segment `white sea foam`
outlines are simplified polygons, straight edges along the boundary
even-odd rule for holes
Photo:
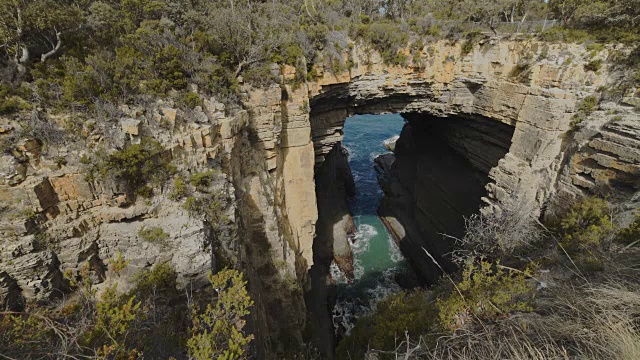
[[[353,255],[361,254],[369,250],[369,241],[378,234],[377,230],[374,226],[367,224],[359,224],[357,228],[356,233],[350,239],[351,247]]]
[[[399,263],[405,259],[400,249],[395,240],[391,234],[388,234],[389,249],[390,255],[391,260],[395,263]]]
[[[401,271],[397,268],[389,268],[384,271],[382,275],[378,280],[376,286],[367,290],[369,300],[369,304],[368,311],[372,312],[375,311],[377,303],[384,299],[387,295],[398,292],[402,290],[395,280],[395,276]]]
[[[383,141],[383,144],[385,148],[391,151],[394,151],[395,147],[397,142],[400,137],[399,135],[396,135]]]
[[[343,142],[342,146],[346,151],[347,155],[349,159],[353,158],[355,156],[355,152],[352,146],[346,146]]]
[[[346,277],[339,268],[335,262],[332,262],[330,266],[330,274],[333,279],[339,284],[344,284],[348,283],[348,279]]]
[[[370,315],[374,313],[379,302],[389,295],[401,291],[400,287],[395,281],[395,277],[401,270],[397,268],[391,268],[384,271],[373,287],[365,290],[366,295],[366,299],[353,298],[346,296],[339,296],[333,312],[333,320],[336,331],[340,328],[344,329],[348,336],[355,325],[356,319],[362,316]]]
[[[374,151],[369,154],[370,159],[372,162],[378,157],[386,153],[387,152]]]

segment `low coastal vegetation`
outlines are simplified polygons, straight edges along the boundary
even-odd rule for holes
[[[511,211],[501,215],[488,215],[481,221],[469,219],[465,237],[459,241],[461,251],[454,255],[454,260],[461,264],[459,272],[442,278],[435,286],[392,295],[379,304],[375,313],[359,320],[349,336],[342,340],[338,349],[338,359],[375,357],[379,359],[485,359],[494,358],[527,359],[581,358],[590,357],[601,359],[637,359],[640,355],[640,330],[636,324],[640,312],[640,276],[637,265],[640,255],[638,226],[640,216],[636,215],[628,226],[621,226],[618,217],[619,211],[604,199],[587,198],[576,203],[556,220],[551,219],[546,225],[529,216],[525,210]]]
[[[172,359],[188,357],[194,359],[233,359],[246,358],[246,348],[252,337],[244,334],[245,318],[253,304],[246,290],[246,282],[237,270],[223,270],[214,275],[209,275],[210,286],[197,294],[179,292],[176,287],[176,273],[169,264],[159,264],[136,275],[134,285],[128,292],[119,288],[116,274],[114,283],[95,288],[87,274],[66,275],[72,286],[78,287],[74,297],[66,299],[54,307],[44,307],[33,304],[23,312],[0,312],[0,347],[2,356],[6,358],[27,359],[47,358],[136,359]],[[114,263],[122,264],[122,272],[128,265],[120,253]],[[80,272],[89,272],[87,267]]]
[[[317,74],[315,64],[334,71],[343,71],[355,65],[349,55],[354,40],[376,50],[387,64],[406,65],[410,58],[404,50],[411,44],[427,44],[431,41],[445,38],[453,40],[466,39],[462,48],[463,57],[486,34],[500,31],[536,34],[549,41],[600,43],[608,41],[630,43],[638,40],[638,7],[634,0],[570,0],[532,1],[510,0],[488,1],[451,0],[389,1],[363,0],[356,1],[308,0],[256,2],[248,1],[120,0],[1,0],[0,4],[2,45],[0,55],[3,70],[0,76],[0,113],[7,114],[45,105],[59,109],[80,108],[92,112],[104,112],[105,105],[138,102],[154,97],[171,98],[186,109],[198,107],[202,100],[195,92],[214,95],[230,104],[236,104],[243,80],[261,87],[278,79],[271,64],[296,66],[297,82],[311,79]],[[598,72],[602,60],[594,59],[584,68]],[[539,21],[541,26],[530,29],[524,27],[525,21]],[[549,18],[556,19],[561,25],[544,28]],[[506,30],[500,29],[500,24],[514,24]]]
[[[336,75],[354,68],[354,44],[380,54],[385,65],[426,68],[421,56],[432,54],[434,41],[445,40],[463,44],[443,61],[449,62],[469,56],[486,39],[497,34],[555,42],[583,43],[591,55],[583,67],[586,72],[601,72],[610,62],[631,74],[600,94],[587,96],[579,102],[571,125],[577,126],[595,112],[603,98],[618,101],[630,89],[640,87],[640,5],[637,0],[507,0],[485,1],[457,0],[352,0],[233,1],[169,0],[0,0],[0,115],[21,123],[21,134],[49,146],[100,138],[99,146],[85,149],[80,168],[87,180],[121,194],[123,206],[161,193],[212,229],[212,256],[225,266],[240,263],[222,256],[216,233],[230,221],[223,212],[228,199],[215,171],[179,172],[170,151],[146,134],[135,141],[115,142],[109,134],[124,116],[122,109],[164,100],[187,112],[204,106],[210,97],[226,104],[225,112],[239,111],[246,86],[265,87],[281,81],[284,66],[295,69],[293,87],[314,79],[324,70]],[[459,270],[429,288],[400,292],[380,302],[375,313],[361,318],[336,350],[340,359],[418,359],[555,358],[582,357],[631,360],[640,358],[638,244],[640,237],[640,214],[623,225],[616,217],[619,212],[603,199],[590,197],[543,224],[523,209],[468,218],[467,232],[452,257]],[[177,274],[169,264],[161,263],[140,272],[130,288],[119,286],[118,278],[134,268],[121,252],[114,255],[98,287],[92,279],[100,275],[87,264],[81,270],[64,272],[64,282],[72,295],[54,304],[27,303],[22,311],[0,313],[0,355],[10,358],[185,359],[240,359],[249,357],[252,338],[245,322],[254,308],[242,273],[228,268],[208,276],[210,286],[194,293],[177,291]],[[152,245],[163,246],[170,236],[162,227],[147,227],[132,235]],[[604,59],[596,57],[608,42],[623,43],[634,51]],[[511,77],[519,82],[529,74],[536,57],[524,55]],[[0,146],[3,153],[11,153],[20,136],[6,136]],[[34,212],[17,215],[36,222]],[[536,22],[532,31],[520,28],[530,21]],[[60,157],[57,167],[66,166],[66,159]],[[547,29],[548,18],[558,21]],[[46,244],[46,238],[36,238],[36,243]],[[62,113],[64,121],[51,120]],[[104,129],[98,136],[90,130]]]

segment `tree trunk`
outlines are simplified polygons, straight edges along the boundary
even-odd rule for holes
[[[26,65],[30,60],[30,53],[26,45],[20,45],[18,46],[18,50],[16,53],[14,61],[15,61],[19,75],[26,73]],[[19,52],[20,53],[21,53],[20,57],[18,57]]]
[[[248,65],[246,61],[243,61],[239,63],[235,72],[234,77],[236,77],[236,78],[242,73],[244,66]]]
[[[44,63],[48,58],[57,54],[61,48],[62,44],[61,32],[56,32],[56,43],[51,51],[41,55],[41,62]]]
[[[21,75],[26,72],[26,65],[30,59],[30,53],[27,46],[22,42],[23,34],[23,29],[22,12],[19,6],[16,9],[17,28],[16,31],[17,47],[15,55],[14,60],[17,66],[18,74]]]

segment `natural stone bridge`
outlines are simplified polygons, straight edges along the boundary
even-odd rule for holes
[[[550,216],[566,199],[606,191],[628,209],[637,207],[640,172],[640,123],[633,107],[640,105],[637,93],[627,94],[622,104],[605,103],[574,131],[570,124],[581,100],[619,77],[606,62],[598,73],[584,70],[584,64],[592,59],[584,45],[548,44],[532,40],[517,41],[493,39],[476,46],[469,54],[462,54],[462,44],[445,41],[429,44],[413,55],[407,67],[385,66],[378,55],[355,45],[349,57],[355,65],[347,72],[336,74],[321,71],[318,80],[298,85],[277,85],[264,89],[248,89],[243,97],[245,109],[227,116],[223,105],[209,98],[194,114],[183,114],[163,101],[148,109],[123,108],[129,119],[122,122],[121,140],[140,140],[140,130],[152,131],[180,165],[194,171],[221,170],[216,184],[226,201],[225,214],[229,220],[222,228],[216,249],[228,254],[249,278],[249,290],[257,304],[249,326],[256,335],[256,357],[284,349],[286,342],[301,343],[308,308],[325,339],[320,348],[331,349],[332,329],[326,306],[330,301],[328,265],[334,259],[348,273],[350,253],[346,237],[352,222],[344,199],[352,190],[346,160],[340,149],[344,120],[351,114],[401,113],[408,121],[397,144],[395,159],[382,159],[378,165],[387,170],[383,183],[386,195],[380,212],[423,280],[429,282],[437,271],[421,248],[429,249],[436,258],[450,247],[437,233],[460,234],[463,216],[480,210],[491,211],[513,204],[527,204],[534,215]],[[87,183],[79,168],[70,165],[61,169],[42,160],[39,147],[30,142],[24,144],[20,161],[3,154],[0,201],[29,203],[56,249],[43,249],[29,230],[29,220],[0,219],[0,231],[8,236],[0,242],[0,306],[16,306],[20,298],[49,299],[60,296],[64,270],[75,270],[88,263],[102,282],[107,261],[121,251],[135,270],[168,260],[176,268],[180,284],[205,284],[213,247],[208,225],[189,216],[179,203],[160,193],[148,205],[141,202],[125,207],[119,194]],[[163,247],[147,244],[136,235],[145,226],[163,226],[170,236]],[[611,44],[594,56],[605,61],[611,52],[626,50]],[[287,67],[282,75],[285,84],[293,83],[295,70]],[[0,120],[0,135],[10,132],[13,125]],[[169,125],[171,132],[152,127],[161,122]]]
[[[422,68],[397,68],[384,66],[378,57],[356,47],[353,56],[357,66],[348,73],[323,75],[317,83],[307,84],[296,90],[286,89],[288,113],[284,115],[281,146],[286,148],[283,170],[284,181],[295,186],[285,186],[284,190],[292,201],[287,201],[292,222],[299,224],[298,238],[301,252],[310,265],[314,210],[315,193],[311,182],[312,166],[319,170],[324,159],[342,139],[342,127],[347,116],[355,114],[403,113],[414,125],[429,118],[451,118],[450,124],[439,119],[436,126],[448,135],[449,146],[489,177],[482,203],[489,210],[509,202],[528,203],[537,215],[558,197],[581,195],[600,187],[609,187],[621,197],[627,197],[632,189],[637,189],[638,160],[637,155],[637,113],[632,112],[632,106],[616,106],[616,111],[596,111],[588,121],[592,139],[571,132],[571,121],[581,100],[606,85],[611,77],[607,69],[597,73],[584,70],[585,48],[579,45],[549,44],[532,41],[496,41],[479,45],[468,55],[462,57],[459,43],[453,46],[443,40],[421,55]],[[315,161],[309,161],[310,143],[313,143]],[[295,168],[289,168],[289,157],[307,162],[296,161]],[[606,58],[610,50],[606,49],[596,56]],[[605,147],[610,150],[606,155],[597,152]],[[523,59],[538,59],[525,64]],[[631,149],[619,144],[631,144]]]
[[[598,73],[585,70],[583,65],[591,59],[583,45],[551,44],[534,41],[501,41],[494,38],[476,46],[470,54],[462,55],[461,45],[442,41],[424,48],[414,64],[402,68],[385,66],[377,55],[356,46],[351,55],[356,67],[341,74],[323,73],[317,82],[282,88],[281,107],[274,111],[262,110],[252,119],[257,138],[263,144],[270,171],[281,179],[282,203],[293,231],[293,245],[311,269],[310,298],[320,302],[315,314],[321,313],[327,292],[324,286],[330,262],[334,259],[348,274],[350,251],[346,238],[353,225],[344,199],[351,189],[346,159],[339,150],[345,118],[354,114],[402,113],[408,121],[398,143],[395,162],[387,169],[392,175],[384,184],[386,195],[379,213],[400,241],[406,255],[423,280],[432,281],[439,271],[421,248],[428,249],[436,259],[449,250],[451,243],[443,242],[441,233],[462,236],[464,217],[478,211],[495,211],[504,206],[525,205],[533,215],[551,216],[562,203],[561,199],[583,196],[605,190],[615,199],[629,201],[640,187],[640,124],[632,106],[639,101],[631,95],[621,105],[605,104],[574,132],[570,123],[581,101],[616,78],[607,66]],[[267,92],[250,98],[253,104],[269,104]],[[320,315],[315,321],[326,331],[332,332],[329,320]],[[595,55],[605,60],[613,48],[609,47]],[[293,79],[294,70],[285,68],[284,79]],[[278,96],[272,89],[271,105],[276,103]]]

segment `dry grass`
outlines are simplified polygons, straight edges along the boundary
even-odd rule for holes
[[[600,285],[585,285],[574,288],[570,287],[552,290],[557,294],[563,295],[549,298],[546,306],[540,309],[541,314],[520,314],[466,333],[460,333],[440,338],[435,345],[425,343],[422,338],[417,340],[405,339],[394,352],[370,351],[368,359],[377,359],[394,358],[398,359],[471,360],[502,359],[600,359],[633,360],[640,359],[640,287],[636,284],[614,280]]]
[[[640,248],[614,242],[615,231],[605,232],[600,241],[606,245],[588,249],[588,254],[597,260],[597,268],[581,267],[579,259],[584,252],[567,252],[562,245],[562,234],[555,233],[531,216],[525,205],[518,205],[505,212],[467,218],[466,236],[458,242],[463,249],[454,255],[461,259],[490,257],[496,259],[512,261],[519,258],[521,266],[529,259],[544,267],[539,280],[535,279],[539,285],[533,313],[516,313],[506,318],[499,317],[477,322],[471,327],[441,336],[434,341],[434,334],[426,334],[418,339],[406,336],[396,341],[398,345],[394,351],[370,350],[366,358],[372,360],[397,359],[470,360],[501,359],[591,359],[640,360]],[[617,212],[612,211],[610,217],[615,224]]]
[[[459,263],[470,257],[490,257],[501,258],[507,255],[511,257],[516,256],[525,251],[530,253],[532,245],[543,241],[547,236],[534,217],[531,203],[519,202],[512,200],[504,209],[490,213],[473,215],[465,219],[465,236],[461,239],[456,239],[458,250],[454,252],[453,260]]]

